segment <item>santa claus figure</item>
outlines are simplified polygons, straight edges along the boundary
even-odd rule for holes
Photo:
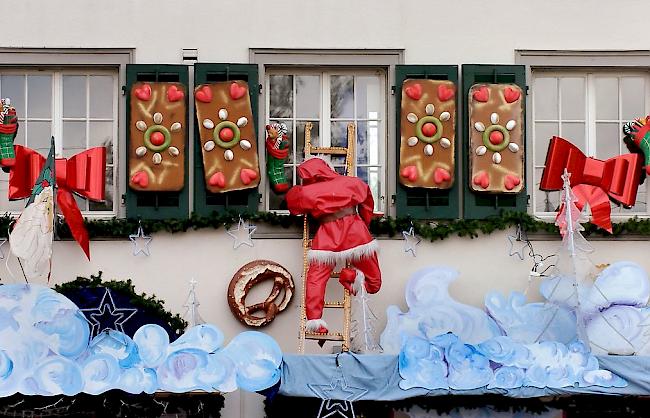
[[[378,245],[367,228],[373,216],[374,201],[369,186],[358,178],[339,175],[321,158],[311,158],[302,163],[298,168],[298,173],[302,181],[302,185],[291,188],[286,196],[286,202],[291,214],[310,214],[318,220],[320,225],[312,241],[312,245],[308,255],[309,265],[306,281],[306,304],[307,328],[309,332],[328,333],[327,325],[322,318],[326,285],[337,263],[351,264],[340,271],[339,282],[354,295],[359,286],[363,286],[370,295],[379,291],[381,284],[381,276],[377,256]]]

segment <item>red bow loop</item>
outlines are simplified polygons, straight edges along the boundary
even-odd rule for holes
[[[562,175],[565,169],[571,174],[570,184],[578,200],[577,207],[581,210],[585,203],[589,203],[592,214],[592,223],[611,231],[611,225],[609,199],[628,207],[635,205],[641,166],[641,161],[638,154],[626,154],[611,158],[605,161],[586,156],[578,147],[559,137],[553,137],[550,141],[546,159],[546,163],[540,184],[540,190],[549,191],[558,191],[563,189]]]

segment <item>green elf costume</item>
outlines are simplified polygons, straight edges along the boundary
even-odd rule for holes
[[[0,99],[1,110],[0,108],[0,165],[7,168],[12,167],[15,163],[14,143],[13,143],[17,133],[18,123],[15,108],[11,106],[10,98]]]
[[[288,156],[289,148],[289,143],[287,135],[288,130],[286,124],[282,123],[274,123],[266,126],[267,136],[265,143],[267,152],[267,172],[271,186],[275,193],[280,194],[286,193],[290,187],[285,172],[284,165]]]

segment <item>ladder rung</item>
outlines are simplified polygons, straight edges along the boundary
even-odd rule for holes
[[[321,154],[342,155],[346,155],[348,152],[347,148],[341,147],[312,147],[310,151],[311,154]]]
[[[324,303],[324,308],[343,308],[344,306],[344,302],[340,301],[328,301]]]
[[[305,335],[305,339],[315,340],[338,341],[343,341],[343,335],[340,333],[328,333],[324,334],[322,333],[311,333],[307,332]]]

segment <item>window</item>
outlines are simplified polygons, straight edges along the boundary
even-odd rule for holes
[[[649,90],[650,82],[648,73],[624,70],[613,72],[609,70],[555,71],[533,70],[532,102],[533,106],[533,143],[534,187],[532,206],[536,216],[552,216],[559,205],[560,192],[545,192],[539,190],[539,184],[543,170],[549,141],[552,136],[557,135],[572,142],[587,155],[601,159],[605,159],[628,152],[623,140],[622,127],[624,123],[648,114],[650,102]],[[647,181],[639,187],[636,206],[628,210],[612,203],[612,218],[647,214]]]
[[[375,211],[385,211],[386,182],[385,177],[386,119],[386,73],[382,70],[373,71],[331,70],[304,70],[296,71],[271,69],[266,71],[266,123],[281,122],[287,125],[289,138],[291,142],[288,158],[285,165],[287,180],[296,185],[296,167],[304,160],[304,131],[307,122],[312,122],[312,144],[319,146],[347,146],[347,125],[351,122],[356,125],[355,163],[355,174],[369,184],[375,201]],[[265,193],[265,205],[268,210],[279,210],[283,197],[275,194],[267,185]],[[332,163],[337,170],[342,172],[345,157],[332,157]]]
[[[106,186],[105,203],[90,202],[76,196],[77,202],[84,215],[99,216],[112,216],[116,214],[117,208],[116,195],[117,173],[115,169],[117,157],[114,138],[117,138],[118,80],[117,71],[103,70],[78,70],[40,71],[25,69],[27,70],[0,70],[0,97],[9,97],[17,112],[20,124],[15,143],[35,149],[46,157],[50,143],[50,137],[55,136],[56,157],[69,157],[90,147],[103,146],[107,148]],[[0,197],[0,211],[22,211],[26,201],[9,201],[4,197]],[[8,185],[8,174],[2,173],[0,177],[0,195],[6,196]]]

